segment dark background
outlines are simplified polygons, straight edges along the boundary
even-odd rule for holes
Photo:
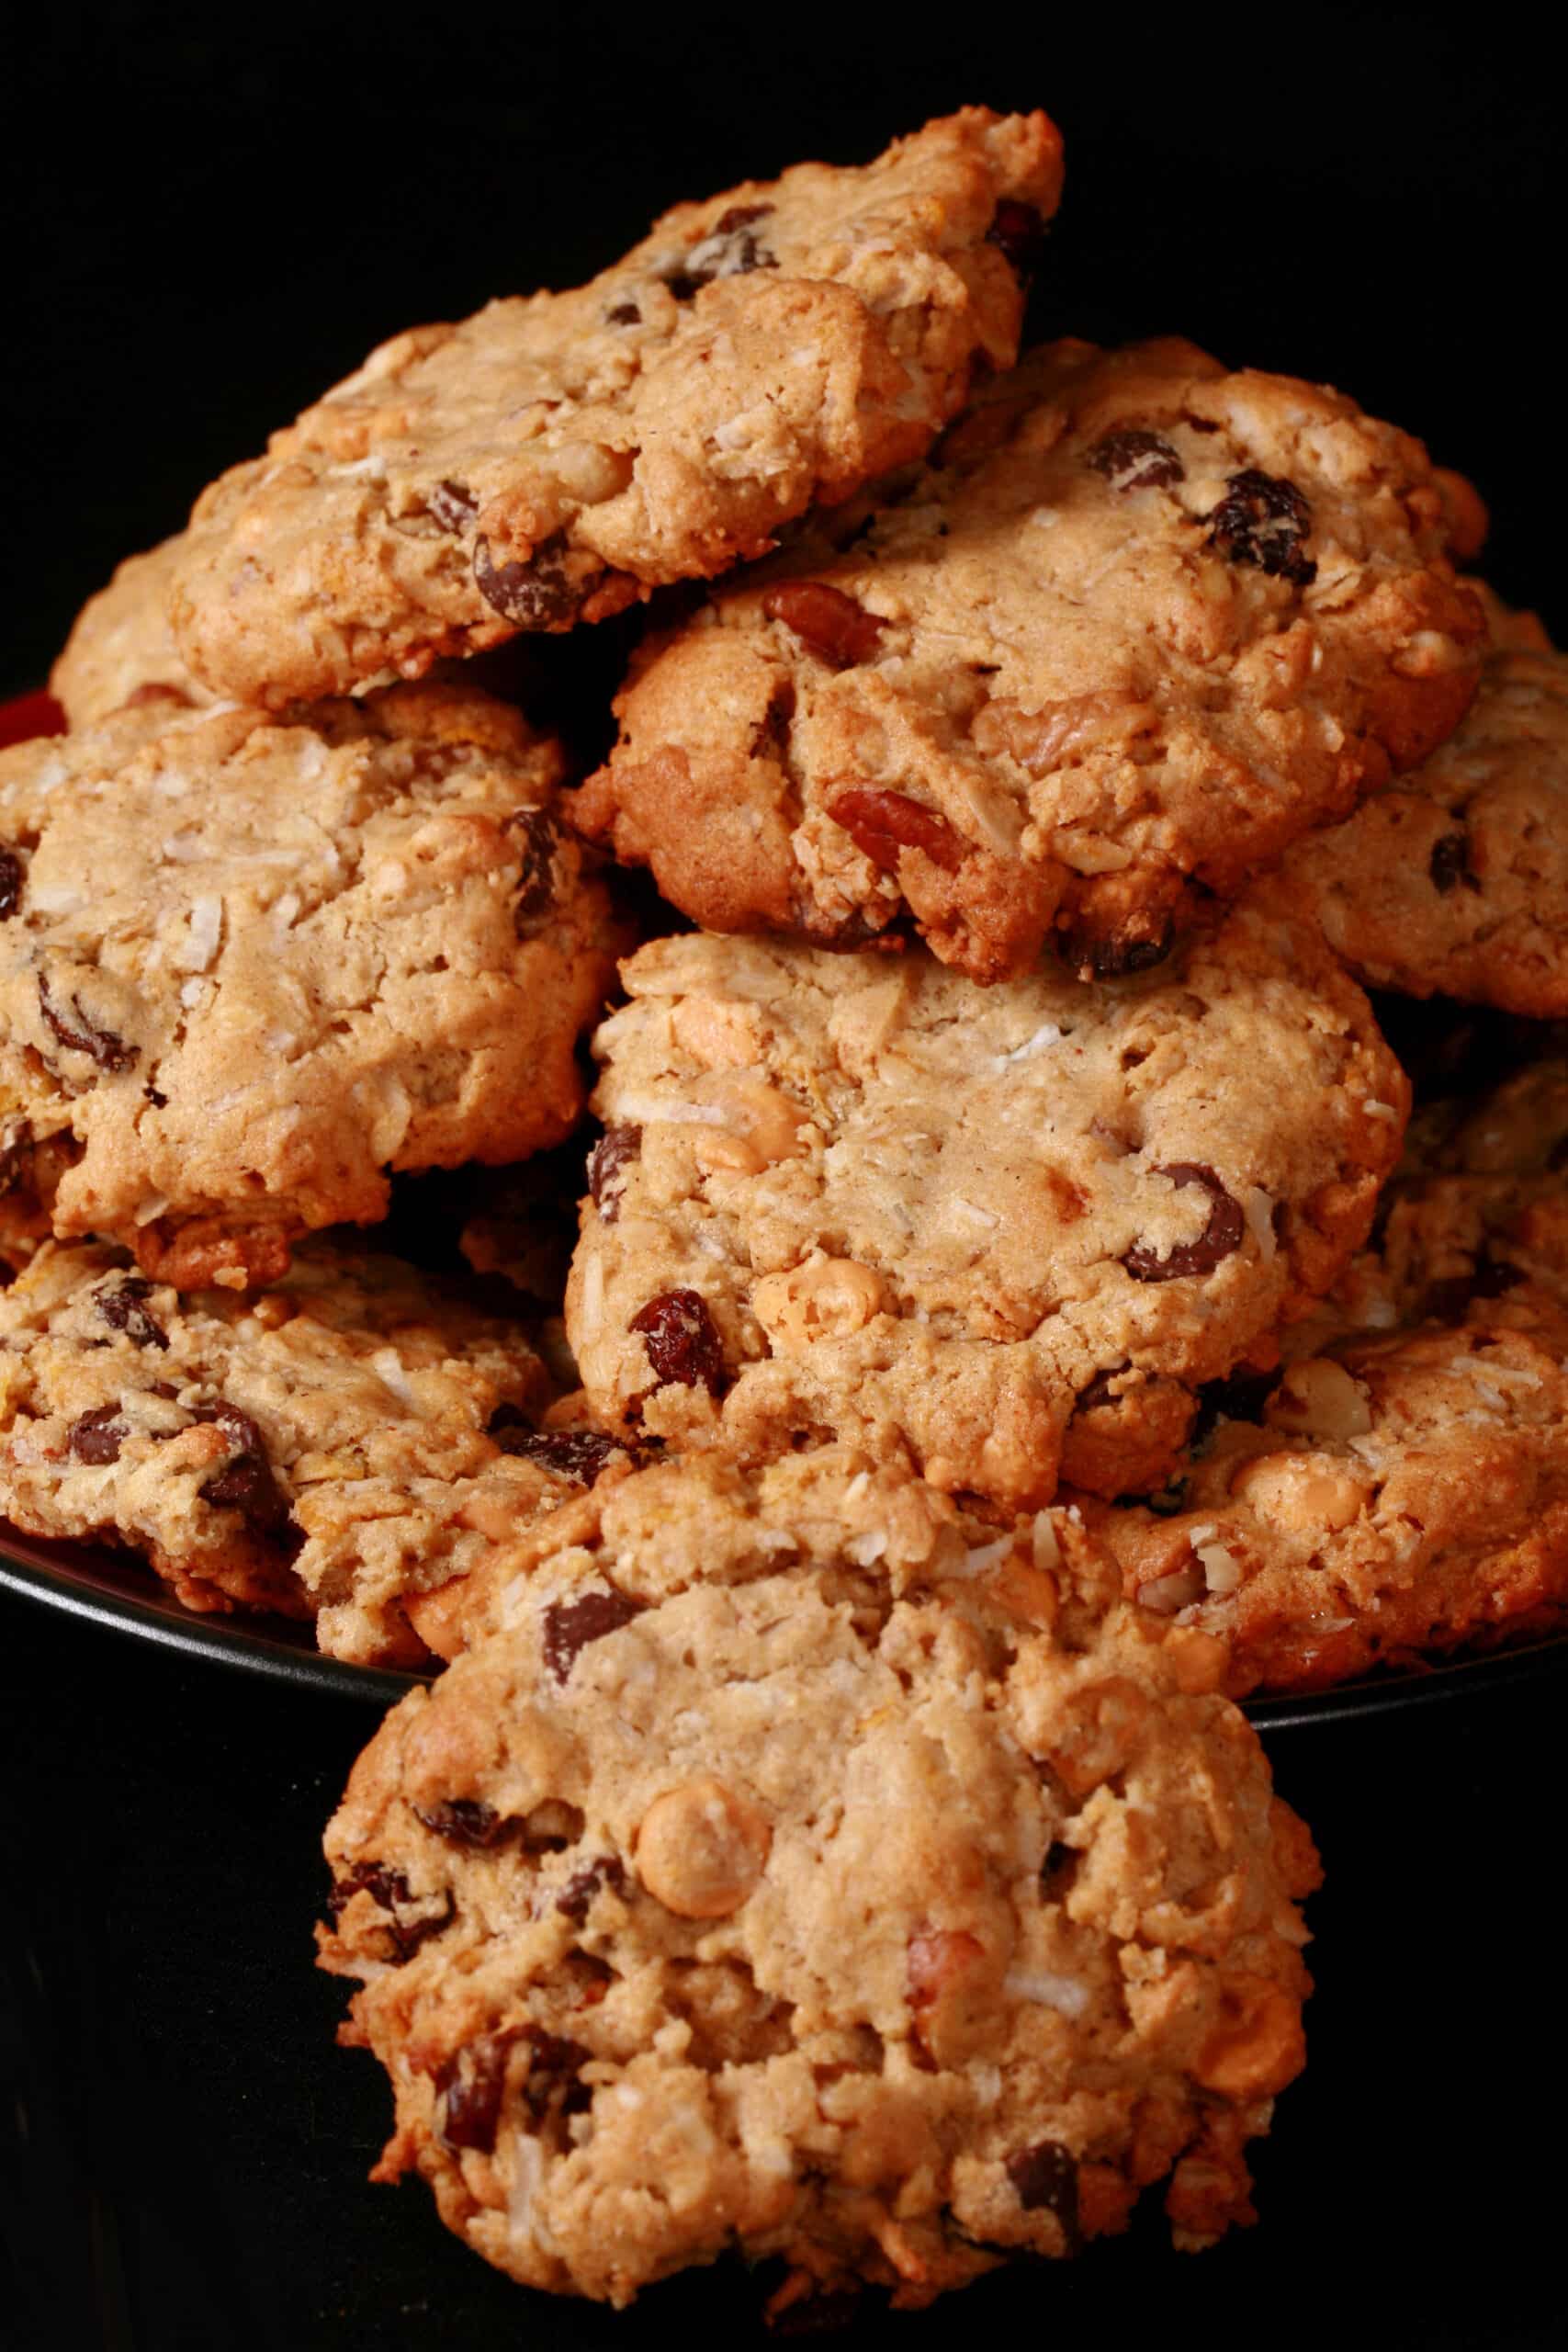
[[[14,15],[0,68],[0,209],[9,276],[0,384],[0,691],[39,681],[80,604],[122,555],[178,526],[199,486],[403,324],[467,311],[491,292],[573,281],[611,259],[663,204],[813,154],[851,161],[960,101],[1048,106],[1068,138],[1069,192],[1036,297],[1040,333],[1186,332],[1228,358],[1332,379],[1472,474],[1494,508],[1496,584],[1568,628],[1560,572],[1564,497],[1557,345],[1564,227],[1556,71],[1537,34],[1337,8],[960,9],[941,17],[876,8],[464,8],[288,12],[110,6]],[[628,2321],[520,2295],[446,2239],[420,2191],[364,2185],[389,2107],[373,2064],[331,2046],[342,1993],[309,1967],[320,1829],[372,1717],[352,1706],[151,1652],[6,1600],[0,1616],[0,2337],[5,2352],[378,2352],[381,2346],[649,2346],[668,2334],[756,2341],[755,2294],[743,2273],[660,2290]],[[1562,2155],[1568,2043],[1553,1917],[1562,1895],[1561,1678],[1371,1722],[1278,1735],[1280,1782],[1317,1830],[1331,1875],[1317,1905],[1313,2060],[1259,2164],[1262,2227],[1205,2258],[1173,2260],[1154,2226],[1064,2272],[1018,2274],[879,2334],[919,2352],[975,2329],[1231,2344],[1561,2345],[1568,2335]]]

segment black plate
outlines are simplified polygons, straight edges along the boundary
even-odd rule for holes
[[[310,1628],[280,1618],[262,1621],[187,1611],[133,1558],[107,1549],[43,1541],[20,1534],[0,1522],[0,1586],[119,1632],[295,1685],[386,1706],[423,1678],[397,1670],[366,1667],[323,1656],[312,1647]],[[1510,1679],[1568,1668],[1568,1633],[1525,1645],[1413,1670],[1391,1671],[1325,1691],[1251,1700],[1244,1710],[1261,1729],[1277,1730],[1374,1715],[1461,1696]]]

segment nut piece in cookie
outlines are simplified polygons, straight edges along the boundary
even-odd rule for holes
[[[647,2284],[730,2250],[783,2266],[773,2309],[869,2281],[914,2308],[1021,2253],[1061,2258],[1126,2223],[1141,2188],[1162,2181],[1176,2243],[1202,2246],[1252,2216],[1245,2149],[1303,2062],[1301,1899],[1318,1879],[1307,1833],[1276,1799],[1258,1739],[1215,1689],[1223,1647],[1118,1604],[1112,1567],[1069,1510],[997,1529],[904,1473],[831,1448],[749,1473],[715,1457],[649,1469],[595,1495],[525,1545],[488,1633],[434,1685],[396,1708],[359,1760],[325,1841],[333,1882],[322,1964],[360,1982],[346,2038],[369,2046],[391,2079],[397,2123],[374,2177],[420,2171],[451,2230],[521,2282],[625,2305]]]
[[[1187,937],[1157,971],[1087,985],[1052,967],[982,992],[918,948],[899,959],[843,956],[753,940],[689,935],[648,945],[622,967],[630,1002],[599,1031],[598,1145],[567,1303],[567,1329],[592,1408],[606,1426],[767,1458],[828,1435],[910,1460],[936,1483],[1015,1503],[1048,1501],[1059,1476],[1112,1496],[1161,1484],[1184,1442],[1197,1387],[1254,1353],[1272,1362],[1277,1327],[1328,1287],[1368,1230],[1379,1185],[1397,1159],[1408,1090],[1365,1004],[1314,932],[1258,896]]]
[[[827,944],[859,944],[908,914],[939,956],[986,983],[1029,967],[1054,929],[1077,969],[1105,977],[1157,958],[1195,884],[1224,897],[1300,836],[1346,817],[1362,795],[1426,756],[1456,726],[1476,687],[1483,615],[1450,562],[1446,507],[1422,447],[1332,391],[1256,371],[1230,373],[1190,344],[1168,340],[1112,354],[1068,342],[1038,350],[953,429],[933,460],[881,505],[859,503],[645,649],[619,701],[620,744],[578,796],[579,822],[654,872],[665,895],[707,929],[790,932]]]
[[[134,1249],[144,1272],[182,1286],[276,1280],[301,1232],[385,1215],[389,1170],[513,1160],[568,1134],[582,1104],[574,1045],[611,987],[615,934],[606,896],[557,809],[560,754],[513,711],[467,689],[423,684],[273,720],[255,711],[132,708],[83,732],[0,754],[0,1132],[19,1148],[12,1185],[25,1185],[41,1147],[55,1146],[48,1206],[56,1235],[109,1234]]]
[[[250,461],[213,483],[197,504],[171,606],[182,650],[194,673],[237,699],[276,703],[347,690],[385,670],[420,676],[434,659],[608,616],[667,581],[710,576],[771,548],[784,524],[920,455],[964,402],[977,372],[1007,368],[1016,356],[1028,266],[1061,191],[1061,141],[1043,114],[1005,117],[975,107],[928,126],[860,170],[811,164],[669,211],[625,259],[580,289],[494,300],[469,321],[399,334]]]

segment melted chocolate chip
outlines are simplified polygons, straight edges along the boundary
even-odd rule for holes
[[[509,1826],[491,1805],[481,1800],[456,1799],[413,1808],[419,1819],[435,1834],[454,1843],[468,1847],[489,1848]]]
[[[69,1433],[70,1450],[76,1459],[89,1465],[99,1466],[115,1463],[118,1459],[123,1440],[129,1432],[125,1424],[118,1419],[119,1406],[108,1404],[84,1413],[73,1425]]]
[[[849,833],[864,855],[884,871],[896,871],[904,849],[919,850],[946,872],[955,872],[963,862],[967,845],[963,837],[941,813],[926,808],[905,794],[879,787],[856,787],[838,795],[829,805],[828,814]]]
[[[589,1591],[576,1600],[553,1602],[544,1612],[542,1646],[547,1666],[557,1681],[564,1684],[583,1647],[620,1629],[640,1612],[640,1605],[613,1588]]]
[[[711,1396],[719,1396],[726,1382],[722,1343],[705,1302],[698,1293],[682,1287],[655,1295],[632,1318],[628,1329],[640,1336],[658,1385],[705,1385]]]
[[[626,1873],[620,1860],[615,1856],[601,1856],[577,1872],[568,1880],[556,1899],[555,1909],[579,1926],[585,1921],[596,1894],[604,1887],[618,1895],[624,1894],[626,1887]]]
[[[1058,935],[1058,952],[1064,964],[1082,978],[1106,979],[1126,977],[1156,967],[1168,956],[1174,941],[1174,925],[1168,917],[1158,933],[1145,938],[1119,936],[1103,938],[1068,929]]]
[[[554,908],[556,897],[555,854],[559,846],[559,833],[551,817],[542,809],[525,809],[510,820],[512,829],[521,837],[520,884],[514,909],[514,927],[519,936],[525,936],[540,917]]]
[[[628,1451],[617,1439],[588,1430],[541,1430],[531,1427],[517,1408],[504,1405],[492,1416],[487,1430],[505,1455],[532,1460],[549,1471],[591,1487],[613,1454]]]
[[[839,671],[875,659],[886,623],[841,591],[823,582],[793,582],[768,589],[761,602],[766,617],[780,622],[830,667]]]
[[[425,503],[428,511],[444,530],[455,535],[461,534],[478,513],[478,503],[465,484],[456,481],[444,480],[426,493]]]
[[[985,241],[997,247],[1021,277],[1028,278],[1037,267],[1045,239],[1046,222],[1034,208],[1011,198],[999,201]]]
[[[1469,862],[1470,845],[1468,835],[1461,830],[1440,837],[1432,848],[1428,866],[1429,877],[1435,889],[1441,895],[1447,895],[1459,884],[1474,893],[1480,890],[1481,883],[1472,869]]]
[[[6,847],[0,847],[0,921],[7,920],[16,913],[20,904],[25,876],[21,861],[13,851]]]
[[[141,1276],[125,1276],[116,1287],[100,1289],[94,1297],[97,1314],[113,1329],[124,1333],[135,1345],[166,1351],[170,1345],[166,1333],[143,1303],[151,1296],[153,1285]]]
[[[629,1123],[612,1123],[591,1152],[586,1169],[591,1195],[605,1224],[616,1222],[626,1179],[625,1170],[640,1157],[642,1126]]]
[[[1067,2253],[1077,2253],[1083,2243],[1078,2210],[1077,2166],[1070,2152],[1058,2143],[1044,2139],[1008,2158],[1006,2170],[1022,2210],[1050,2211],[1060,2223]]]
[[[112,1032],[98,1027],[86,1016],[77,997],[70,999],[73,1023],[62,1014],[51,997],[47,980],[40,973],[38,982],[39,1010],[45,1024],[62,1046],[88,1056],[105,1073],[115,1074],[131,1068],[140,1058],[140,1048],[128,1045]]]
[[[1105,435],[1088,454],[1087,464],[1104,478],[1115,492],[1123,493],[1178,483],[1185,478],[1185,469],[1178,450],[1162,435],[1149,429],[1130,428]]]
[[[541,544],[526,560],[494,562],[487,538],[480,537],[475,540],[472,562],[474,582],[488,604],[504,618],[525,630],[547,630],[574,621],[585,598],[585,584],[570,571],[565,534],[558,533]]]
[[[233,1451],[231,1459],[197,1490],[202,1498],[214,1507],[237,1510],[254,1531],[266,1537],[279,1537],[291,1529],[289,1504],[275,1476],[259,1427],[250,1417],[226,1403],[197,1408],[193,1418],[198,1422],[219,1426]]]
[[[1203,1231],[1191,1242],[1177,1244],[1164,1258],[1145,1244],[1137,1244],[1124,1254],[1122,1263],[1134,1279],[1149,1283],[1210,1273],[1240,1246],[1246,1228],[1244,1214],[1238,1203],[1229,1194],[1212,1168],[1200,1163],[1173,1163],[1156,1168],[1153,1172],[1167,1177],[1175,1187],[1201,1186],[1210,1194],[1213,1205]]]
[[[1303,551],[1311,523],[1311,508],[1303,493],[1291,481],[1249,468],[1230,477],[1225,496],[1209,515],[1209,543],[1234,563],[1251,566],[1304,587],[1316,577],[1317,563]]]

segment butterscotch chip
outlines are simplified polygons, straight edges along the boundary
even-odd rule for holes
[[[603,1120],[567,1301],[567,1329],[592,1408],[606,1426],[765,1458],[827,1433],[909,1460],[940,1484],[1014,1502],[1049,1500],[1059,1473],[1111,1496],[1162,1483],[1185,1438],[1197,1385],[1219,1376],[1331,1283],[1367,1231],[1379,1183],[1396,1159],[1408,1093],[1364,1002],[1311,929],[1261,899],[1191,934],[1157,972],[1086,985],[1053,967],[981,992],[919,950],[888,959],[693,934],[647,945],[622,968],[630,1003],[598,1033]]]
[[[1226,897],[1299,837],[1347,817],[1362,795],[1425,757],[1458,723],[1476,688],[1483,616],[1445,552],[1451,522],[1423,448],[1337,393],[1258,371],[1231,373],[1190,345],[1171,340],[1112,354],[1068,342],[1037,351],[954,428],[933,462],[875,504],[854,504],[646,648],[619,702],[620,742],[578,797],[579,820],[629,859],[650,864],[664,895],[710,930],[769,930],[857,945],[908,915],[939,956],[987,983],[1030,967],[1054,930],[1075,967],[1103,975],[1156,962],[1195,886]]]
[[[195,673],[226,695],[270,702],[344,691],[386,669],[418,676],[440,655],[475,651],[526,630],[558,630],[616,612],[661,582],[711,575],[770,548],[784,524],[920,454],[964,402],[977,369],[1007,368],[1016,356],[1029,253],[1060,197],[1061,143],[1047,119],[970,108],[930,125],[861,170],[811,164],[669,211],[627,257],[578,290],[499,300],[462,324],[417,328],[380,346],[358,371],[202,495],[176,577],[172,609],[182,650]]]
[[[1245,2147],[1303,2060],[1300,1899],[1318,1876],[1306,1833],[1274,1799],[1257,1737],[1193,1664],[1192,1643],[1118,1603],[1114,1570],[1068,1510],[998,1526],[974,1519],[907,1473],[831,1448],[749,1473],[717,1457],[657,1466],[595,1493],[533,1533],[492,1590],[487,1631],[437,1683],[396,1709],[360,1759],[325,1843],[334,1881],[322,1964],[360,1981],[350,2030],[388,2069],[397,2123],[375,2177],[422,2173],[449,2228],[523,2282],[624,2305],[646,2284],[726,2250],[784,2261],[783,2302],[869,2279],[915,2307],[1022,2252],[1059,2257],[1124,2224],[1141,2188],[1165,2180],[1177,2242],[1201,2245],[1251,2214]],[[1055,1589],[1050,1630],[1018,1613],[1001,1589],[1016,1574]]]

